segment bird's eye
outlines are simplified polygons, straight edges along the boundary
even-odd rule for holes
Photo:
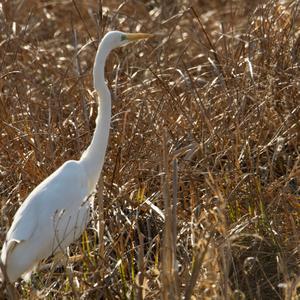
[[[127,40],[127,36],[124,34],[122,34],[121,37],[121,41],[123,41]]]

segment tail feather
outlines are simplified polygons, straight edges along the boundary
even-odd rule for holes
[[[36,272],[38,267],[38,263],[36,263],[36,264],[32,266],[32,268],[21,275],[22,278],[25,282],[29,283],[31,281],[31,277],[32,273]]]
[[[4,281],[4,276],[2,270],[0,270],[0,283],[3,283]]]
[[[5,271],[5,265],[3,263],[1,257],[0,259],[0,282],[3,283],[4,283],[5,279],[4,273]]]
[[[31,275],[33,271],[34,270],[31,270],[23,274],[21,275],[23,276],[21,276],[24,281],[28,283],[29,283],[31,279]]]

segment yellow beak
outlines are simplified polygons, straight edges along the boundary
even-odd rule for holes
[[[153,34],[141,33],[127,33],[126,35],[126,39],[130,41],[134,41],[142,39],[146,39],[154,36]]]

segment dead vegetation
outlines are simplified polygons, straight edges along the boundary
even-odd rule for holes
[[[132,1],[5,1],[0,3],[0,162],[1,238],[3,242],[13,216],[20,204],[33,188],[66,160],[78,158],[91,139],[96,113],[96,104],[93,93],[91,70],[97,45],[104,33],[112,29],[158,33],[154,39],[114,51],[107,64],[107,80],[114,97],[109,148],[93,212],[93,220],[81,240],[70,248],[71,259],[66,268],[42,269],[34,275],[30,285],[20,282],[17,289],[23,298],[32,299],[34,293],[44,299],[212,299],[299,299],[299,295],[300,125],[299,65],[300,61],[299,1]]]

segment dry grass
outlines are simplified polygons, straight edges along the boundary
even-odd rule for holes
[[[71,247],[70,256],[82,255],[81,259],[72,259],[65,268],[44,269],[34,275],[30,285],[20,282],[17,289],[24,299],[32,299],[34,293],[46,299],[193,299],[299,299],[300,145],[300,42],[299,1],[132,1],[6,1],[0,2],[0,162],[1,238],[2,242],[18,207],[33,188],[66,160],[79,157],[90,141],[96,115],[96,104],[93,94],[91,71],[96,48],[103,33],[113,29],[159,33],[155,39],[114,51],[107,65],[107,80],[113,94],[113,114],[109,147],[91,223],[80,241]]]

